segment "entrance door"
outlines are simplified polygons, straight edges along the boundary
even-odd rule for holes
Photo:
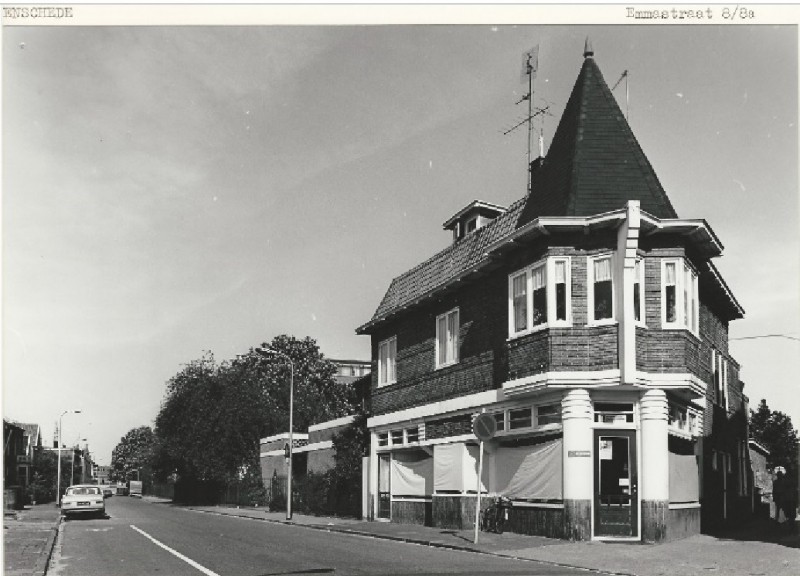
[[[388,453],[379,454],[378,477],[378,503],[377,518],[382,519],[390,519],[391,511],[390,472],[391,474],[391,455]]]
[[[595,430],[595,448],[594,483],[595,488],[594,535],[601,536],[638,537],[638,485],[636,455],[636,432],[632,430],[628,431],[613,431]]]

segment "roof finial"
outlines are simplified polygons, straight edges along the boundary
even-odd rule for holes
[[[591,42],[588,36],[587,35],[585,43],[584,56],[586,58],[593,57],[594,53]]]

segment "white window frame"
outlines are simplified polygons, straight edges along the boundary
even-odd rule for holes
[[[664,258],[661,262],[661,324],[663,329],[686,329],[699,337],[699,303],[698,274],[685,258]],[[675,264],[675,321],[667,322],[666,271],[668,264]]]
[[[596,326],[612,324],[616,323],[616,304],[615,257],[613,253],[604,253],[587,257],[587,301],[588,305],[587,314],[587,325],[592,326]],[[609,259],[610,263],[611,277],[611,318],[595,319],[594,314],[594,283],[594,265],[597,260]]]
[[[456,364],[459,360],[459,351],[460,341],[459,337],[460,325],[460,312],[458,306],[436,317],[435,361],[435,369],[438,369]],[[447,356],[447,345],[449,333],[449,317],[455,315],[453,342],[452,357]],[[440,361],[440,352],[444,344],[446,357],[444,361]],[[440,325],[442,319],[444,319],[445,329],[444,333],[441,332]]]
[[[714,348],[712,348],[711,363],[711,378],[714,389],[714,404],[724,407],[727,412],[729,409],[729,363],[723,354]],[[717,378],[719,381],[719,392],[722,398],[717,395]],[[720,367],[717,373],[717,365]]]
[[[394,336],[380,342],[378,348],[378,387],[387,386],[396,383],[397,379],[396,369],[397,345],[397,338]],[[387,349],[386,358],[386,368],[382,359],[384,349]]]
[[[572,326],[572,306],[571,257],[565,256],[550,256],[536,262],[522,269],[515,271],[508,276],[508,328],[509,338],[514,338],[547,328]],[[544,268],[547,321],[534,325],[534,316],[533,301],[534,297],[533,278],[533,272]],[[515,321],[514,296],[514,280],[524,275],[526,295],[526,327],[520,330],[516,330]],[[563,263],[565,271],[565,319],[560,320],[556,319],[557,311],[556,269],[557,263]]]

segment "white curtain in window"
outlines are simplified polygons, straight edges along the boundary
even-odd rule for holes
[[[432,494],[433,486],[433,458],[423,451],[393,452],[392,463],[391,492],[393,496],[426,496]]]
[[[440,444],[434,446],[434,489],[437,491],[456,491],[460,492],[464,490],[463,483],[463,454],[465,449],[463,443],[454,443],[450,444]]]
[[[537,290],[545,287],[546,279],[545,266],[541,266],[532,270],[532,276],[533,290]]]
[[[566,283],[566,261],[555,261],[554,270],[554,279],[556,284]]]
[[[438,362],[440,365],[447,362],[447,316],[443,316],[438,319],[438,332],[437,336],[438,344]]]
[[[563,458],[561,437],[553,440],[532,446],[499,448],[495,454],[496,488],[499,493],[510,498],[562,499]]]
[[[526,329],[527,325],[527,289],[526,274],[521,274],[513,278],[512,284],[514,315],[514,330],[518,331]]]
[[[612,277],[611,272],[611,258],[602,258],[594,261],[594,281],[599,282],[611,280]]]
[[[457,360],[458,338],[458,318],[459,316],[458,311],[454,311],[447,316],[447,361],[453,362]]]
[[[675,263],[666,263],[665,268],[665,285],[676,285],[676,276]]]
[[[641,277],[642,261],[640,260],[636,260],[634,270],[634,278],[635,278],[634,282],[637,283],[641,283]]]
[[[669,460],[669,500],[674,503],[685,502],[696,502],[699,498],[699,479],[697,459],[695,455],[684,455],[670,452],[668,456]]]

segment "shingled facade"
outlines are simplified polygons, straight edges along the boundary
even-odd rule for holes
[[[472,420],[480,411],[494,414],[499,432],[487,445],[481,488],[488,502],[500,495],[513,499],[507,530],[570,539],[670,540],[745,516],[752,505],[747,443],[747,403],[736,362],[728,352],[728,322],[743,317],[743,310],[711,261],[722,253],[722,245],[705,220],[680,220],[604,80],[588,45],[584,61],[547,155],[532,164],[531,192],[507,208],[476,200],[444,223],[453,233],[453,245],[393,280],[374,314],[357,332],[372,337],[372,416],[368,423],[372,435],[368,490],[372,518],[464,529],[472,525],[477,485],[477,442],[471,431]]]

